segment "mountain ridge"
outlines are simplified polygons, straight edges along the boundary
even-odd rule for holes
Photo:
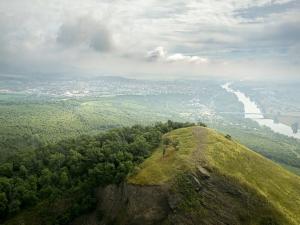
[[[300,223],[299,213],[300,199],[300,178],[287,171],[278,165],[232,140],[230,136],[226,137],[211,129],[200,127],[190,127],[175,130],[163,136],[163,144],[130,175],[124,183],[119,186],[113,185],[98,190],[98,203],[97,210],[91,215],[81,217],[74,221],[73,225],[82,224],[195,224],[253,224],[262,225],[273,224],[296,225]]]

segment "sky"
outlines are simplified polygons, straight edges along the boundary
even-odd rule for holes
[[[17,0],[0,0],[0,76],[30,76],[34,75],[49,76],[77,75],[82,76],[106,76],[110,75],[137,78],[152,78],[157,79],[180,78],[220,77],[236,79],[296,79],[300,80],[300,0],[150,0]]]

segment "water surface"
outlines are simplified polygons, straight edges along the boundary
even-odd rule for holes
[[[251,119],[259,124],[259,125],[268,127],[275,132],[278,133],[291,137],[297,138],[300,139],[300,133],[293,133],[293,131],[291,127],[287,125],[280,123],[275,123],[274,120],[264,118],[263,114],[256,103],[253,101],[243,93],[238,90],[234,90],[230,87],[230,83],[227,83],[221,86],[228,92],[235,94],[238,99],[244,106],[244,117],[247,118]]]

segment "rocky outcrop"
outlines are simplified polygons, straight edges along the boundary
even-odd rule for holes
[[[144,225],[161,224],[167,217],[170,211],[168,203],[167,194],[167,190],[162,186],[143,186],[127,184],[125,183],[120,186],[110,185],[105,188],[98,191],[99,200],[98,210],[103,216],[100,224],[108,224],[113,222],[119,224],[134,224],[138,225],[142,224]]]
[[[136,173],[121,185],[110,185],[104,188],[99,188],[97,192],[98,205],[96,210],[90,214],[79,218],[71,225],[251,225],[288,225],[286,218],[268,199],[247,182],[243,182],[236,176],[232,176],[230,172],[225,173],[222,166],[217,167],[207,159],[220,156],[208,152],[208,145],[215,145],[214,152],[224,149],[229,149],[224,154],[232,165],[236,165],[240,152],[236,159],[232,160],[232,152],[237,146],[227,146],[228,142],[223,136],[212,133],[213,140],[208,143],[207,134],[208,130],[199,127],[192,130],[185,130],[186,133],[171,134],[181,142],[181,150],[169,150],[167,157],[162,157],[159,150],[146,160]],[[257,158],[241,148],[240,151],[252,158]],[[192,136],[196,138],[194,142],[190,141]],[[245,158],[242,162],[249,166]]]
[[[259,225],[264,224],[271,224],[278,225],[276,218],[267,216],[276,214],[271,206],[260,197],[254,195],[252,191],[242,186],[236,184],[235,181],[209,172],[202,167],[197,169],[195,173],[187,173],[178,175],[174,181],[168,184],[160,185],[136,185],[125,183],[118,186],[114,185],[110,185],[104,188],[99,188],[97,192],[98,203],[97,208],[93,213],[81,217],[75,220],[71,225],[178,225],[229,225],[255,224]]]

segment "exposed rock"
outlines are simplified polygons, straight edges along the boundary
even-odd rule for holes
[[[178,206],[182,200],[180,197],[181,196],[175,195],[173,195],[169,194],[168,197],[168,202],[169,206],[172,211],[172,212],[176,213],[176,212],[178,208]]]
[[[206,179],[210,178],[210,173],[204,168],[200,166],[197,166],[197,175],[204,179]]]
[[[124,184],[119,187],[115,185],[110,185],[103,189],[99,191],[98,195],[100,198],[98,209],[101,211],[104,216],[100,224],[105,224],[114,221],[118,222],[120,224],[133,224],[139,225],[141,224],[146,225],[155,224],[159,224],[168,216],[168,212],[170,211],[166,192],[162,186],[141,186],[128,184]]]
[[[99,188],[97,194],[98,202],[97,209],[92,213],[88,215],[82,216],[73,222],[72,225],[164,225],[226,225],[259,224],[251,220],[256,218],[259,213],[264,212],[267,216],[271,209],[270,205],[253,195],[253,193],[241,186],[237,186],[235,182],[209,172],[202,167],[198,167],[197,174],[187,173],[180,175],[171,183],[163,185],[149,186],[151,185],[134,185],[126,183],[119,186],[114,185],[110,185],[104,188]]]

